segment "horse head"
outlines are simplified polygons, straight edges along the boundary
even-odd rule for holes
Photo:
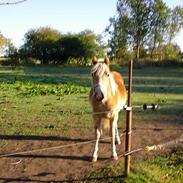
[[[110,70],[109,67],[109,60],[106,56],[104,59],[97,59],[95,56],[92,61],[93,66],[91,70],[92,77],[92,81],[93,95],[94,99],[98,101],[102,101],[105,97],[107,94],[107,90],[109,83]]]

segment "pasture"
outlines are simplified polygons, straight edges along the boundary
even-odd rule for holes
[[[0,154],[12,152],[17,152],[61,145],[83,142],[93,139],[93,128],[91,112],[91,108],[88,101],[88,95],[91,83],[90,67],[62,66],[22,66],[13,68],[8,67],[0,67],[0,105],[1,109],[0,118]],[[172,68],[166,67],[162,68],[158,67],[144,67],[133,70],[133,94],[132,101],[133,105],[138,105],[155,103],[160,105],[160,110],[154,112],[137,109],[133,111],[133,124],[132,147],[135,148],[171,140],[181,136],[183,128],[183,68],[173,67]],[[0,166],[2,170],[0,173],[0,180],[5,181],[49,181],[56,181],[78,179],[89,176],[91,180],[100,173],[104,172],[104,176],[109,175],[113,172],[116,177],[120,173],[119,168],[123,167],[123,158],[115,162],[110,160],[109,155],[110,147],[109,140],[104,140],[101,145],[101,154],[97,163],[93,165],[90,161],[93,144],[82,145],[35,153],[31,153],[2,158],[0,162]],[[121,73],[125,79],[125,83],[127,84],[128,67],[112,66],[110,70],[115,70]],[[121,112],[118,124],[121,133],[124,129],[125,125],[125,112]],[[153,173],[152,160],[148,160],[137,167],[134,165],[134,172],[139,171],[141,166],[148,167],[148,161],[152,171],[145,174]],[[148,159],[149,155],[142,152],[133,157],[133,161]],[[122,145],[118,146],[117,150],[120,154],[124,153],[124,137],[121,137]],[[164,169],[158,176],[163,176],[167,172],[171,177],[170,168]],[[172,169],[177,173],[183,168],[181,165]],[[144,177],[141,174],[137,179]],[[104,169],[110,165],[112,168]],[[179,175],[175,180],[179,181]],[[174,158],[181,158],[176,155]]]

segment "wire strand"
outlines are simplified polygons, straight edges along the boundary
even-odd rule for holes
[[[87,144],[95,142],[97,140],[89,140],[91,141],[81,142],[70,144],[57,146],[49,147],[38,149],[26,151],[23,151],[11,153],[1,154],[0,157],[1,158],[13,156],[18,155],[33,153],[38,152],[49,150],[61,149],[62,148],[72,147],[74,146]],[[100,139],[101,140],[107,140],[113,138],[111,137],[108,137]],[[121,137],[124,135],[125,131],[124,130],[120,136]]]

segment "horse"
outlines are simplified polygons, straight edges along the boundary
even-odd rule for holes
[[[120,110],[124,108],[125,104],[126,104],[127,94],[125,86],[124,81],[120,73],[113,71],[112,73],[110,70],[110,62],[108,56],[103,59],[97,59],[95,56],[92,61],[92,66],[91,70],[92,78],[92,84],[91,89],[89,95],[89,101],[91,105],[92,109],[93,123],[94,121],[95,138],[96,140],[92,157],[92,161],[96,163],[98,156],[98,150],[99,140],[101,135],[103,131],[102,130],[106,128],[108,129],[112,138],[111,144],[112,146],[112,159],[117,160],[118,158],[116,150],[115,141],[116,139],[118,144],[122,144],[121,143],[118,131],[117,123]]]

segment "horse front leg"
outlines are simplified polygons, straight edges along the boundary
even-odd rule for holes
[[[116,130],[115,128],[116,134],[116,140],[118,145],[122,144],[121,143],[120,136],[119,137],[118,127],[116,123]]]
[[[93,154],[93,157],[92,161],[95,162],[97,161],[98,156],[98,152],[99,146],[98,148],[99,144],[99,141],[101,133],[100,129],[97,127],[95,127],[95,138],[96,140]]]
[[[116,138],[116,133],[117,125],[118,117],[118,113],[115,113],[113,118],[111,120],[111,124],[110,122],[111,126],[111,130],[112,142],[111,147],[112,145],[112,158],[115,160],[119,159],[118,158],[116,150],[115,140]],[[119,138],[119,134],[118,137]],[[121,139],[117,139],[119,140]]]

